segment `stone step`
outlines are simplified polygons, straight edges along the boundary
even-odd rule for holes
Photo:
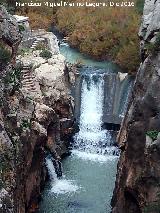
[[[31,88],[32,90],[32,88],[36,89],[35,85],[21,85],[25,88],[30,89]]]
[[[23,87],[32,88],[36,88],[34,84],[26,84],[22,85]]]
[[[34,91],[30,90],[29,92],[31,97],[31,94],[35,94],[34,95],[38,92],[36,91]],[[26,90],[25,89],[25,91],[26,91]]]
[[[28,90],[32,93],[37,93],[37,91],[35,90]]]
[[[21,73],[24,75],[32,75],[34,73],[32,71],[28,71],[28,72]]]
[[[33,79],[33,76],[31,74],[29,75],[26,74],[22,76],[24,79],[29,78]]]
[[[23,68],[26,68],[24,69],[29,68],[30,68],[30,64],[28,63],[29,64],[24,65],[26,64],[23,64]]]
[[[22,81],[22,85],[29,86],[35,86],[35,83],[33,82],[25,82],[23,83]]]
[[[26,79],[22,79],[23,84],[24,83],[27,83],[30,82],[28,83],[33,82],[34,84],[33,78],[24,78]]]
[[[29,66],[24,66],[23,65],[22,70],[21,72],[25,71],[23,72],[30,70],[31,67]]]
[[[32,82],[22,82],[22,85],[25,86],[34,86],[36,85]]]
[[[36,83],[32,80],[34,79],[24,79],[23,78],[22,83],[27,84],[32,84],[30,83],[34,84]]]
[[[27,90],[29,90],[27,91],[34,90],[35,91],[36,89],[36,91],[38,90],[34,87],[22,87]]]
[[[23,78],[22,81],[24,83],[32,83],[30,82],[35,83],[35,79],[33,78]]]
[[[30,74],[32,72],[29,70],[23,70],[25,71],[21,71],[21,72],[23,75]]]
[[[26,72],[30,70],[28,69],[29,70],[24,69],[24,71],[22,68],[22,72]],[[29,66],[25,66],[27,67],[23,67],[26,68],[31,68]]]
[[[45,41],[45,39],[43,38],[38,38],[35,40],[40,41]]]
[[[32,76],[30,75],[24,75],[23,74],[22,79],[31,78],[32,80]]]
[[[27,88],[25,87],[24,89],[30,92],[36,92],[38,91],[34,88]]]
[[[33,78],[29,78],[25,77],[27,78],[22,78],[22,80],[24,83],[29,81],[30,82],[34,82]]]

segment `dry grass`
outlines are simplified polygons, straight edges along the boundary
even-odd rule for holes
[[[19,14],[25,14],[30,17],[30,22],[32,29],[43,28],[48,29],[50,25],[54,22],[60,31],[69,37],[69,43],[74,47],[78,48],[81,52],[89,55],[97,59],[101,60],[108,59],[113,61],[120,65],[124,70],[130,73],[136,73],[140,61],[139,56],[139,40],[137,35],[140,22],[140,15],[136,7],[131,8],[109,7],[93,8],[85,7],[81,8],[73,7],[59,7],[55,15],[55,9],[43,8],[33,8],[25,9],[25,11],[19,11]],[[134,0],[135,2],[140,0]]]
[[[115,8],[60,8],[57,12],[56,17],[58,29],[69,37],[69,41],[72,46],[79,48],[80,51],[100,60],[106,59],[110,59],[114,61],[122,67],[126,71],[130,73],[135,73],[139,64],[139,40],[137,35],[140,21],[140,16],[135,9],[127,8],[120,8]]]

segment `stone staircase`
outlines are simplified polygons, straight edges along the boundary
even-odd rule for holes
[[[34,50],[35,49],[37,45],[43,41],[45,41],[45,39],[40,37],[35,37],[35,41],[33,43],[31,47],[31,50]]]
[[[22,90],[24,90],[32,94],[36,94],[38,91],[36,87],[36,82],[35,84],[36,80],[35,75],[33,74],[30,67],[28,66],[23,66],[22,73]]]

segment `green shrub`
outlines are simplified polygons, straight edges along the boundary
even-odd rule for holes
[[[146,135],[150,137],[152,140],[156,140],[159,133],[160,132],[155,130],[153,131],[147,131]]]
[[[41,54],[40,52],[40,57],[45,58],[43,59],[48,59],[52,57],[52,53],[50,51],[46,50],[42,50]]]
[[[33,99],[34,101],[33,97],[27,96],[26,97],[26,101],[29,103],[33,103]]]
[[[68,8],[62,7],[58,9],[58,10],[55,16],[55,24],[60,32],[69,37],[68,41],[71,46],[79,49],[81,52],[99,60],[111,60],[117,63],[122,68],[126,71],[135,74],[140,63],[139,50],[139,39],[137,35],[139,27],[140,21],[140,16],[136,8],[137,7],[131,8],[106,7],[98,8],[82,8],[72,7]],[[136,0],[134,1],[136,4]],[[96,2],[95,0],[92,1]]]
[[[147,49],[149,53],[153,53],[154,51],[154,43],[146,43],[145,45],[145,49]]]
[[[11,59],[11,55],[10,51],[5,48],[1,43],[0,46],[0,64],[4,64],[8,63]]]
[[[3,100],[1,96],[0,98],[0,107],[4,106],[3,105]]]
[[[156,39],[154,43],[147,43],[145,46],[145,47],[149,52],[150,53],[152,54],[155,53],[160,50],[160,33],[158,33],[156,37]]]
[[[156,37],[156,40],[154,44],[155,48],[156,51],[160,49],[160,33],[158,33]]]
[[[15,5],[16,5],[15,2],[13,3],[13,0],[12,3],[7,0],[1,0],[0,5],[3,5],[7,10],[11,14],[13,15],[15,14]],[[13,3],[13,4],[12,3]]]
[[[31,124],[30,120],[27,120],[23,119],[21,124],[20,125],[20,129],[23,130],[29,128],[31,128]]]
[[[13,92],[18,91],[21,85],[20,80],[21,82],[21,67],[15,67],[17,68],[13,68],[6,76],[5,75],[4,82],[6,86],[11,88],[12,93],[15,93]]]
[[[26,54],[30,52],[30,49],[28,48],[20,48],[18,51],[18,55],[24,56]]]
[[[47,46],[45,43],[41,42],[40,44],[39,42],[35,48],[37,50],[46,50]]]
[[[4,186],[4,184],[2,180],[0,178],[0,191]]]
[[[154,212],[155,213],[159,213],[160,207],[160,203],[153,203],[149,205],[144,208],[143,213],[149,213]]]
[[[25,27],[21,24],[18,25],[19,29],[20,32],[24,32],[25,31]]]
[[[137,0],[136,3],[136,7],[139,14],[143,14],[144,2],[144,0]]]

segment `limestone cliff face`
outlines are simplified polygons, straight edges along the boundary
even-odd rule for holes
[[[45,155],[47,151],[52,154],[54,158],[60,160],[60,157],[68,151],[68,147],[73,128],[73,121],[72,106],[73,102],[68,85],[71,83],[66,81],[66,70],[64,59],[60,54],[55,36],[50,33],[45,32],[46,41],[52,53],[52,58],[49,60],[45,60],[38,55],[40,54],[33,50],[28,54],[22,57],[15,58],[17,54],[17,46],[14,50],[14,63],[17,59],[17,63],[7,65],[5,69],[1,69],[0,76],[0,95],[1,99],[0,106],[0,212],[22,213],[35,211],[40,192],[45,180],[46,174],[45,165]],[[6,21],[3,27],[4,21],[0,24],[1,36],[5,45],[13,44],[14,35],[16,35],[15,41],[21,40],[21,34],[19,34],[19,29],[13,17],[9,15],[5,9],[1,6],[0,11],[1,19]],[[7,26],[14,26],[14,30],[9,30]],[[35,37],[30,39],[35,41]],[[4,17],[10,17],[8,20]]]
[[[16,53],[18,49],[18,47],[21,41],[21,34],[19,32],[18,23],[17,23],[15,18],[9,14],[7,13],[6,9],[2,6],[0,4],[0,42],[4,42],[6,46],[11,49],[11,58],[13,63],[15,63]],[[0,66],[2,66],[1,60],[0,62]]]
[[[128,109],[127,113],[122,124],[118,139],[119,145],[122,151],[118,165],[118,171],[114,193],[112,200],[113,213],[139,213],[143,212],[158,213],[160,208],[160,199],[159,195],[160,191],[160,127],[160,44],[159,40],[160,24],[160,1],[146,0],[145,2],[143,18],[139,33],[141,41],[141,51],[142,61],[136,79],[131,100]]]

